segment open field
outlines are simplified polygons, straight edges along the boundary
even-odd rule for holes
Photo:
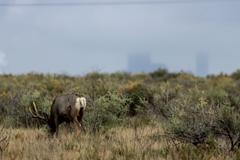
[[[150,160],[169,159],[196,160],[201,159],[208,160],[239,159],[240,153],[240,70],[230,75],[214,75],[202,78],[186,73],[169,73],[165,70],[158,70],[152,73],[131,75],[127,73],[119,73],[107,74],[93,73],[80,77],[72,77],[64,75],[47,75],[31,73],[24,75],[0,75],[0,127],[0,147],[0,159],[7,160],[36,160],[56,160],[60,159],[67,160],[77,159],[90,160],[128,159],[135,160],[143,159]],[[54,97],[64,94],[77,93],[87,98],[87,106],[84,112],[83,122],[87,132],[81,133],[66,125],[61,125],[59,137],[53,139],[49,134],[49,129],[45,122],[32,117],[28,109],[35,103],[41,114],[48,113]]]
[[[55,160],[62,159],[66,160],[79,159],[148,159],[159,159],[160,157],[164,158],[166,155],[164,148],[166,147],[161,139],[157,140],[158,141],[154,140],[154,136],[158,135],[160,132],[157,128],[145,127],[147,128],[138,129],[118,128],[109,130],[105,133],[97,135],[72,133],[68,133],[64,129],[58,138],[51,138],[47,136],[46,132],[40,129],[20,129],[6,130],[12,133],[10,139],[9,145],[7,150],[3,153],[2,158],[7,160],[16,159],[51,159]]]
[[[97,135],[72,133],[68,133],[64,129],[58,138],[49,138],[44,130],[40,129],[12,129],[4,130],[10,134],[9,144],[6,150],[2,153],[1,158],[5,160],[26,160],[30,159],[35,160],[39,159],[50,160],[68,160],[79,159],[90,160],[94,159],[105,160],[120,159],[124,160],[128,159],[139,160],[144,159],[148,160],[171,159],[205,159],[218,160],[231,158],[232,159],[237,159],[237,155],[226,154],[215,151],[214,152],[204,151],[204,149],[198,149],[202,151],[196,151],[198,150],[190,147],[194,146],[180,146],[176,147],[174,143],[161,136],[163,134],[161,128],[151,127],[146,127],[137,129],[127,128],[114,128],[104,133]]]

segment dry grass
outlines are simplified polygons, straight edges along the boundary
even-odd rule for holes
[[[87,134],[69,133],[65,130],[61,130],[61,132],[58,138],[52,138],[48,137],[47,132],[40,129],[12,129],[7,132],[11,132],[11,136],[8,148],[3,154],[2,157],[4,160],[21,159],[21,160],[28,159],[34,160],[35,159],[44,159],[48,160],[61,159],[67,160],[78,159],[122,159],[143,159],[148,157],[151,159],[159,159],[160,155],[154,154],[149,155],[148,149],[157,150],[162,147],[160,141],[151,140],[151,136],[160,133],[160,129],[149,127],[144,127],[146,128],[138,129],[118,128],[109,130],[105,133],[98,135]]]
[[[163,134],[161,127],[146,127],[137,129],[129,128],[114,128],[98,135],[87,134],[69,133],[65,130],[61,130],[60,134],[58,138],[49,138],[45,130],[39,129],[5,129],[6,132],[11,132],[10,142],[7,149],[1,155],[0,159],[9,160],[62,160],[72,160],[76,159],[91,160],[112,160],[116,159],[121,160],[125,160],[129,159],[138,160],[144,159],[148,160],[171,159],[213,159],[227,159],[227,156],[223,154],[207,154],[203,153],[203,154],[197,152],[188,147],[184,147],[180,149],[173,146],[173,144],[169,142],[164,138],[159,135]]]

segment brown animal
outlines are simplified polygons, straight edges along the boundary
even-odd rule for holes
[[[86,98],[82,97],[77,96],[79,95],[73,94],[68,94],[70,95],[66,95],[60,96],[55,98],[52,104],[49,116],[47,113],[41,112],[38,111],[35,103],[33,101],[33,106],[34,112],[30,107],[29,110],[33,118],[37,118],[42,120],[47,123],[50,129],[51,134],[54,135],[54,134],[58,135],[59,125],[64,122],[69,123],[73,123],[77,124],[77,126],[85,132],[85,129],[83,128],[82,121],[83,116],[85,108],[86,108]]]

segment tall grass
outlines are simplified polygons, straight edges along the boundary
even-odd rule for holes
[[[237,159],[239,155],[238,151],[234,154],[222,152],[219,150],[208,148],[208,150],[185,144],[180,144],[164,137],[162,128],[160,127],[126,128],[127,127],[113,128],[104,133],[99,133],[97,136],[89,133],[83,134],[79,134],[76,132],[70,133],[66,130],[63,129],[58,138],[49,138],[43,129],[7,129],[7,132],[11,132],[11,137],[8,148],[2,153],[1,158],[4,160],[35,160],[39,159],[50,160],[73,160],[77,159],[92,160],[110,160],[114,159],[121,160],[149,160],[174,159],[176,160],[181,159],[185,160],[192,159],[197,160],[203,159],[208,160],[212,159],[221,160],[230,158],[233,159]]]

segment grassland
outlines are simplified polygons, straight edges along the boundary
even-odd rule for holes
[[[153,127],[135,128],[114,128],[109,130],[105,133],[101,133],[97,135],[76,133],[78,132],[69,133],[67,130],[62,129],[62,131],[58,138],[50,138],[43,129],[10,129],[4,130],[11,135],[8,147],[1,155],[1,159],[6,160],[35,160],[39,159],[44,160],[72,160],[76,159],[91,160],[111,160],[115,159],[120,160],[147,160],[176,159],[174,160],[183,159],[209,159],[214,160],[233,159],[237,159],[238,154],[225,153],[214,150],[208,151],[201,148],[192,148],[193,146],[182,145],[176,144],[162,136],[163,134],[161,127]]]
[[[0,150],[0,160],[70,160],[74,159],[87,160],[154,160],[164,159],[175,160],[221,160],[228,159],[239,160],[240,154],[240,70],[230,75],[213,75],[203,78],[186,73],[170,73],[165,70],[158,70],[152,73],[144,74],[112,73],[114,74],[93,73],[80,77],[74,77],[63,75],[48,75],[32,73],[24,75],[0,75],[0,127]],[[34,101],[41,112],[49,112],[54,97],[69,93],[77,93],[87,98],[87,107],[83,119],[87,133],[82,133],[65,125],[61,125],[60,136],[52,138],[49,134],[47,125],[40,121],[32,118],[28,110]]]

